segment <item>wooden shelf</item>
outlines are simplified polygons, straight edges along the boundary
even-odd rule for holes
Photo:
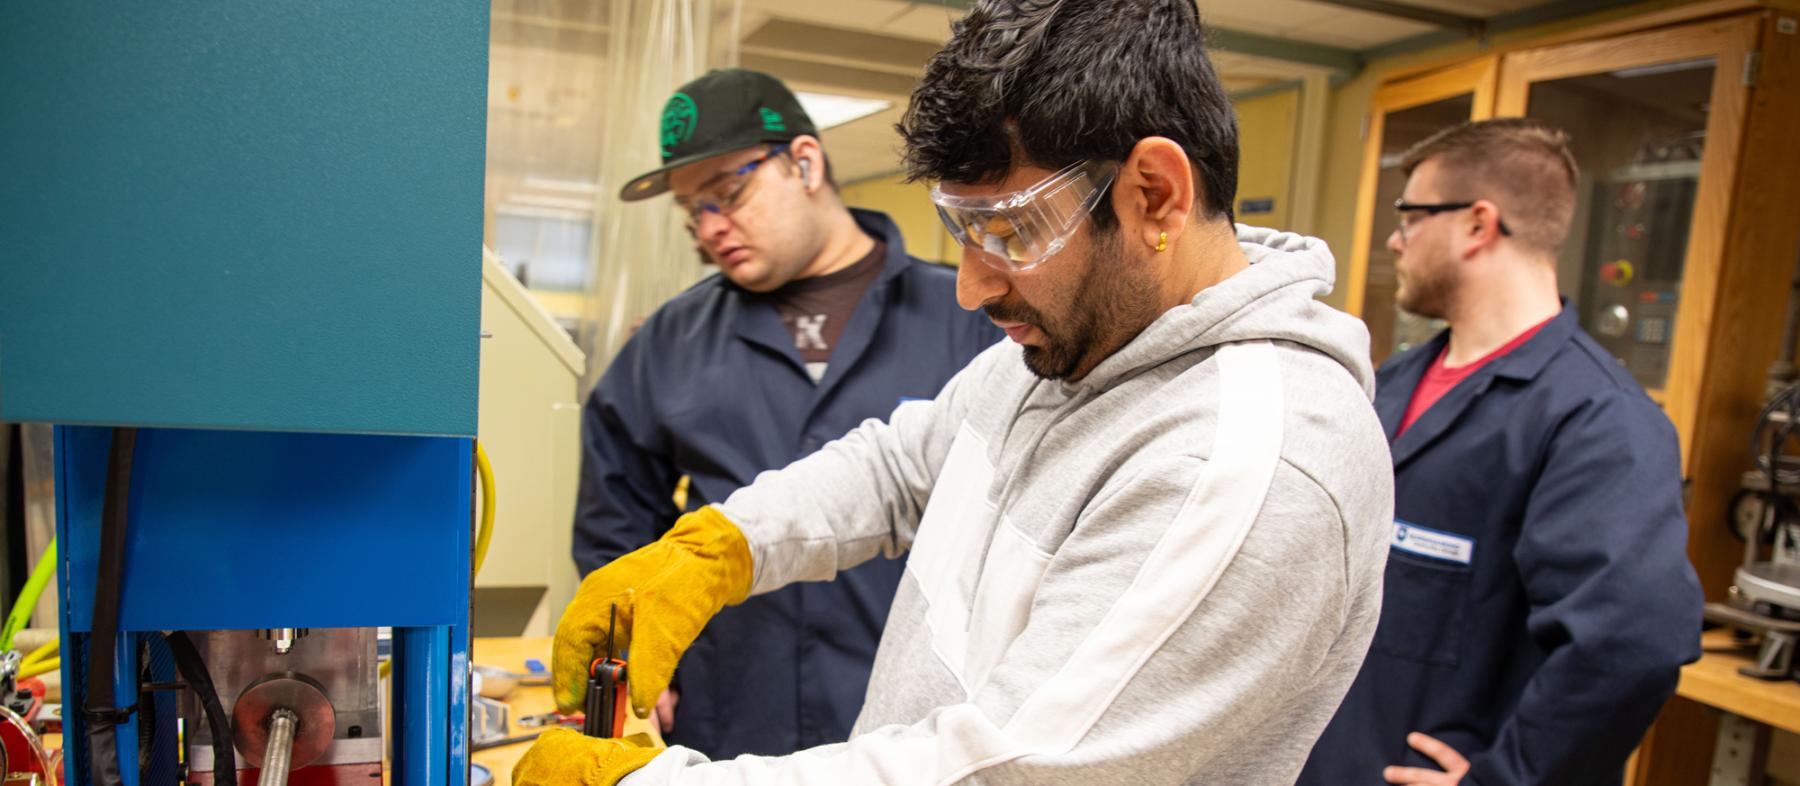
[[[1800,684],[1792,680],[1768,681],[1747,677],[1737,673],[1740,667],[1753,664],[1757,648],[1736,643],[1728,630],[1707,631],[1702,637],[1703,656],[1700,660],[1682,668],[1677,694],[1683,697],[1746,718],[1794,733],[1800,733]]]

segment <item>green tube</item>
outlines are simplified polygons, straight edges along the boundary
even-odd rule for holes
[[[54,538],[36,564],[16,603],[0,629],[0,652],[11,650],[15,636],[26,624],[43,591],[54,575],[56,564],[56,544]]]

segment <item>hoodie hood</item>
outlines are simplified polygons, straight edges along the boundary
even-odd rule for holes
[[[1261,340],[1285,341],[1305,346],[1332,358],[1353,377],[1372,401],[1374,386],[1369,334],[1362,321],[1315,299],[1332,291],[1337,264],[1324,241],[1313,237],[1238,224],[1237,239],[1250,264],[1246,269],[1199,293],[1190,303],[1169,310],[1071,388],[1105,388],[1122,378],[1185,353],[1228,343]]]

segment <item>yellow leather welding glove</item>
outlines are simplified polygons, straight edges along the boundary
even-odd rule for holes
[[[752,556],[742,532],[715,507],[709,506],[682,516],[664,537],[587,575],[557,627],[553,652],[554,692],[558,708],[567,713],[582,710],[592,660],[602,656],[609,625],[614,624],[614,654],[629,649],[627,673],[631,706],[639,718],[647,717],[671,679],[678,660],[708,622],[722,607],[744,601],[752,585]]]
[[[551,728],[541,734],[512,770],[512,783],[516,786],[614,786],[624,777],[646,765],[664,749],[654,745],[647,735],[640,734],[621,739],[587,737],[571,728]]]

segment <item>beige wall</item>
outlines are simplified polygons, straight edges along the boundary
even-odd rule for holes
[[[1383,79],[1396,70],[1467,56],[1548,35],[1690,3],[1697,0],[1656,0],[1554,23],[1496,34],[1484,45],[1473,40],[1372,61],[1358,75],[1331,90],[1326,122],[1322,170],[1318,176],[1317,209],[1310,222],[1288,212],[1293,198],[1296,123],[1299,115],[1299,91],[1286,91],[1238,103],[1241,151],[1238,199],[1276,196],[1275,214],[1242,217],[1252,224],[1285,228],[1310,224],[1336,254],[1340,284],[1323,300],[1342,308],[1349,260],[1366,118],[1372,94]],[[887,211],[899,224],[911,252],[922,259],[956,263],[956,243],[940,228],[923,184],[903,185],[898,174],[849,183],[842,188],[847,205]]]
[[[1272,213],[1240,216],[1240,220],[1254,225],[1287,228],[1290,224],[1296,125],[1299,109],[1299,92],[1297,88],[1237,103],[1241,152],[1238,199],[1274,198],[1275,205]],[[943,228],[928,198],[929,188],[923,184],[902,182],[902,175],[890,174],[842,185],[841,192],[847,206],[883,211],[895,219],[913,255],[929,261],[957,264],[959,256],[958,246]]]
[[[479,439],[490,460],[496,485],[493,532],[482,570],[475,580],[477,605],[490,587],[543,587],[544,595],[528,617],[509,621],[532,637],[550,634],[578,584],[571,553],[573,515],[579,478],[581,402],[584,398],[578,386],[585,363],[582,354],[544,308],[489,253],[483,261],[482,328],[479,385]]]
[[[1236,102],[1239,132],[1240,158],[1237,200],[1240,207],[1245,200],[1274,199],[1273,209],[1270,213],[1246,214],[1240,210],[1236,219],[1245,224],[1283,229],[1291,229],[1296,134],[1301,92],[1296,88]]]
[[[1299,111],[1299,92],[1297,88],[1237,103],[1241,152],[1238,199],[1275,198],[1273,213],[1239,217],[1250,224],[1285,228],[1289,226],[1297,118]],[[882,211],[893,217],[900,227],[910,252],[919,258],[953,264],[958,261],[958,248],[942,227],[928,199],[928,187],[922,184],[905,184],[898,173],[849,183],[840,188],[847,205]]]
[[[955,264],[960,257],[959,248],[943,227],[935,209],[929,201],[929,187],[919,183],[908,184],[903,182],[903,176],[897,173],[862,180],[842,186],[841,193],[847,206],[886,212],[898,224],[910,254],[927,261]]]

